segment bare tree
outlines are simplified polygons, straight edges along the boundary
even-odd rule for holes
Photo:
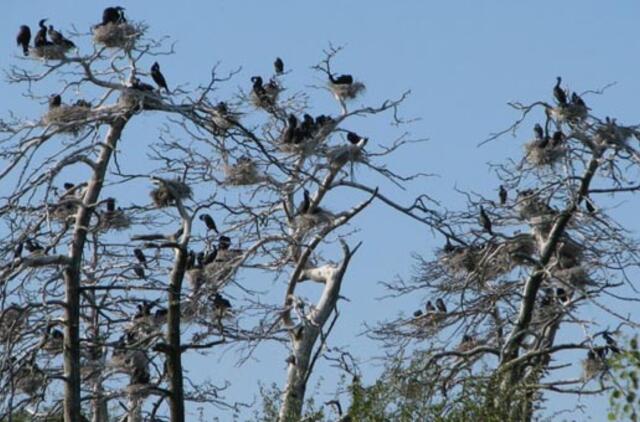
[[[23,63],[8,70],[9,81],[27,85],[27,95],[36,102],[48,97],[35,91],[42,80],[59,77],[59,93],[49,96],[49,108],[40,119],[11,118],[0,122],[0,178],[3,182],[0,216],[7,230],[0,241],[2,293],[2,419],[23,408],[35,416],[64,414],[65,420],[80,420],[84,412],[94,421],[155,419],[165,404],[171,421],[185,421],[185,401],[236,409],[241,403],[228,403],[222,395],[227,384],[194,384],[183,372],[185,352],[208,353],[225,344],[238,348],[246,360],[261,341],[277,341],[291,349],[279,420],[300,420],[308,380],[337,319],[341,285],[358,244],[349,244],[351,221],[376,199],[422,224],[433,225],[438,217],[428,208],[429,198],[423,195],[408,206],[400,205],[374,186],[356,180],[355,174],[364,171],[401,187],[421,175],[400,175],[387,168],[383,160],[412,141],[405,132],[392,142],[368,143],[369,137],[347,129],[352,118],[389,114],[397,125],[403,125],[397,110],[409,93],[375,106],[351,107],[352,102],[364,91],[364,84],[347,74],[334,74],[330,65],[339,49],[331,48],[316,69],[327,82],[326,89],[338,100],[340,114],[310,115],[310,95],[302,91],[286,94],[282,61],[268,80],[254,75],[248,88],[223,101],[219,90],[239,72],[235,69],[221,76],[216,66],[206,84],[187,90],[162,74],[159,63],[147,63],[174,51],[147,37],[148,27],[126,19],[121,9],[107,8],[102,22],[91,29],[93,51],[72,53],[72,44],[39,39]],[[145,115],[164,116],[159,138],[145,149],[149,160],[138,162],[142,146],[127,138],[127,128]],[[265,304],[261,292],[241,282],[243,274],[274,278],[285,286],[282,303]],[[322,294],[312,304],[296,293],[297,284],[308,280],[323,284]],[[333,198],[342,195],[351,202],[342,211],[329,208]],[[339,243],[343,256],[336,264],[326,256]],[[118,192],[140,192],[131,203]],[[149,74],[159,89],[143,81]],[[85,95],[72,103],[72,92]]]
[[[445,238],[445,245],[431,258],[418,258],[420,268],[414,280],[389,283],[393,295],[425,295],[423,306],[412,315],[385,322],[370,332],[395,350],[399,347],[410,362],[394,362],[395,367],[405,375],[406,382],[418,382],[431,392],[428,399],[455,407],[455,397],[469,381],[485,380],[498,388],[487,404],[497,409],[504,403],[511,403],[505,416],[512,420],[531,420],[542,393],[599,394],[608,388],[602,377],[607,371],[607,358],[619,351],[616,339],[624,327],[637,328],[637,322],[632,316],[616,311],[615,301],[632,303],[638,300],[636,287],[626,272],[639,264],[638,242],[622,224],[609,215],[606,196],[613,196],[617,201],[638,190],[638,150],[633,142],[640,137],[637,126],[624,126],[612,118],[597,118],[578,93],[566,91],[559,78],[553,91],[555,103],[540,101],[527,105],[516,103],[510,104],[522,115],[512,127],[491,137],[490,142],[518,130],[536,113],[544,119],[534,125],[534,136],[524,144],[524,158],[492,166],[500,181],[496,183],[496,192],[488,196],[465,192],[469,207],[461,212],[442,212],[439,227]],[[583,340],[571,341],[560,335],[561,328],[574,325],[584,333]],[[581,374],[569,368],[575,361],[570,358],[580,351],[584,354]],[[601,383],[588,383],[597,378]]]

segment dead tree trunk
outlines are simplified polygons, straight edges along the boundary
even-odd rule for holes
[[[299,281],[310,280],[324,284],[324,288],[321,296],[314,309],[305,316],[304,323],[290,329],[292,352],[289,363],[286,383],[283,394],[283,401],[279,413],[279,422],[288,422],[300,420],[302,413],[306,387],[313,366],[312,355],[317,339],[330,316],[335,309],[342,281],[350,260],[357,248],[352,251],[343,243],[344,258],[338,266],[327,265],[317,268],[306,269],[302,271]]]
[[[64,271],[65,293],[65,309],[64,346],[63,350],[65,383],[64,390],[64,421],[79,421],[81,417],[81,389],[80,344],[80,289],[82,258],[87,236],[87,230],[90,222],[94,207],[103,186],[104,177],[113,152],[129,117],[121,116],[112,124],[106,137],[102,151],[97,161],[93,165],[93,173],[82,199],[82,206],[78,207],[72,240],[69,250],[70,263],[66,267]]]

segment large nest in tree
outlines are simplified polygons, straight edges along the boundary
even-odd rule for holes
[[[176,200],[190,197],[192,193],[191,188],[185,183],[177,179],[170,180],[156,179],[154,181],[158,184],[157,188],[151,191],[150,195],[155,205],[159,208],[175,205]]]
[[[66,58],[65,53],[73,47],[61,45],[50,45],[35,47],[29,47],[29,54],[31,57],[38,58],[46,60],[62,60]]]
[[[50,212],[51,216],[55,219],[61,221],[65,221],[69,219],[73,219],[77,213],[78,209],[78,205],[73,202],[79,200],[79,199],[71,197],[69,198],[63,198],[61,203],[53,206]]]
[[[530,191],[524,191],[519,193],[517,201],[517,208],[521,218],[527,220],[531,219],[532,217],[547,216],[555,217],[557,211],[552,208],[532,192]]]
[[[558,122],[577,122],[587,117],[588,113],[587,107],[583,105],[569,104],[562,104],[550,109],[549,113],[552,118]]]
[[[82,105],[60,105],[60,106],[52,108],[44,115],[43,120],[44,124],[54,124],[62,128],[65,132],[78,133],[86,123],[87,119],[91,117],[92,111],[90,106]]]
[[[356,145],[349,144],[347,145],[343,145],[337,146],[332,148],[327,151],[327,156],[332,164],[339,167],[347,163],[347,162],[356,163],[358,162],[363,163],[367,162],[367,158],[363,150],[360,146]]]
[[[585,268],[581,266],[577,266],[570,268],[556,270],[552,272],[552,279],[562,287],[566,288],[569,287],[579,289],[594,285],[594,284]]]
[[[187,271],[187,278],[191,288],[194,293],[200,292],[203,289],[215,292],[219,291],[225,283],[226,279],[232,274],[236,266],[239,262],[243,254],[242,250],[234,249],[229,249],[225,250],[219,250],[214,261],[204,266],[204,268],[192,268]]]
[[[257,167],[254,161],[247,157],[241,157],[234,165],[225,165],[224,168],[225,177],[224,184],[234,186],[243,186],[256,184],[261,181],[262,177],[258,172]]]
[[[0,342],[7,343],[17,338],[17,336],[21,335],[21,330],[25,323],[28,316],[26,308],[25,310],[15,305],[11,305],[0,313]]]
[[[132,49],[136,41],[143,33],[142,28],[137,27],[129,23],[115,23],[111,22],[105,25],[99,25],[93,28],[93,39],[95,43],[104,45],[105,47],[113,48]]]
[[[519,235],[502,243],[487,242],[481,245],[457,246],[447,252],[443,251],[440,257],[441,262],[454,273],[461,274],[467,274],[481,282],[491,279],[508,272],[518,265],[528,262],[526,258],[535,253],[535,246],[530,235]]]
[[[529,143],[525,144],[526,158],[529,163],[535,166],[547,166],[552,165],[558,162],[566,155],[567,149],[561,145],[554,145],[549,141],[534,140]]]
[[[417,311],[414,315],[410,321],[411,325],[418,329],[418,335],[427,337],[436,334],[438,326],[438,324],[446,318],[446,314],[442,312],[436,311],[431,311],[424,313],[421,311]]]
[[[46,386],[46,375],[37,367],[28,365],[27,363],[23,363],[23,365],[18,369],[14,375],[16,380],[15,385],[16,389],[31,397],[34,397],[40,394]]]
[[[590,350],[588,356],[582,362],[582,378],[584,382],[586,382],[599,375],[602,375],[606,371],[608,367],[604,354],[601,357],[600,353],[595,353]]]
[[[256,92],[254,88],[251,93],[251,101],[256,107],[261,108],[268,110],[274,107],[277,101],[279,94],[283,89],[273,80],[262,86],[264,90],[260,93]]]
[[[321,208],[318,208],[312,212],[303,213],[296,216],[295,220],[295,224],[297,229],[303,232],[309,231],[321,225],[330,224],[333,220],[335,216],[330,212]]]
[[[119,209],[112,211],[106,211],[100,215],[100,220],[98,226],[99,230],[103,231],[114,230],[119,231],[128,229],[131,225],[131,220],[127,214],[121,209]]]
[[[608,120],[606,123],[598,127],[595,134],[594,139],[597,143],[601,144],[620,145],[625,144],[628,139],[633,135],[633,130],[627,127],[619,126],[615,123],[615,120]]]
[[[522,264],[527,265],[531,264],[530,258],[535,255],[537,251],[535,238],[532,235],[524,233],[525,234],[518,234],[505,241],[503,250],[504,252],[503,257],[508,260],[511,268],[517,265],[521,265]]]
[[[360,94],[365,91],[366,88],[364,84],[358,81],[354,81],[353,83],[349,84],[337,84],[329,81],[329,88],[334,95],[338,100],[343,101],[354,99]]]
[[[130,87],[123,90],[121,95],[118,100],[119,105],[126,108],[131,108],[135,110],[157,110],[163,105],[158,95],[153,91],[145,91]]]

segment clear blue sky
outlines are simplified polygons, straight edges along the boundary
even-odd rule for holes
[[[388,191],[403,202],[422,191],[458,210],[464,198],[452,191],[454,187],[489,194],[498,186],[485,163],[519,156],[529,128],[516,139],[508,137],[477,149],[477,144],[492,132],[507,127],[517,115],[505,105],[510,100],[530,101],[549,97],[555,76],[562,75],[570,88],[581,92],[617,82],[603,97],[585,97],[598,116],[616,115],[622,123],[636,122],[640,90],[640,40],[637,21],[640,14],[639,1],[606,2],[590,0],[521,2],[509,1],[456,1],[436,2],[414,1],[190,1],[176,2],[120,1],[130,19],[147,21],[152,36],[169,35],[176,43],[177,54],[160,60],[170,85],[205,82],[209,67],[220,61],[227,70],[242,65],[243,71],[230,87],[247,86],[250,75],[269,73],[274,56],[282,56],[287,68],[296,71],[286,81],[300,88],[320,80],[308,67],[318,62],[328,42],[347,46],[335,64],[339,70],[352,72],[369,86],[363,101],[376,103],[410,88],[414,92],[403,108],[406,116],[422,118],[411,127],[414,137],[430,137],[430,142],[397,155],[390,166],[438,174],[435,178],[413,185],[410,191]],[[353,261],[343,292],[353,302],[345,307],[331,341],[337,345],[351,344],[354,354],[364,359],[378,355],[376,344],[356,335],[362,330],[362,323],[390,317],[400,310],[412,310],[422,304],[422,296],[381,305],[375,299],[384,293],[377,282],[411,274],[411,252],[430,253],[443,242],[415,223],[378,206],[365,214],[358,224],[363,230],[354,237],[366,243]],[[115,3],[100,1],[24,1],[4,0],[0,23],[0,68],[16,62],[15,36],[19,25],[25,23],[35,28],[38,19],[46,17],[59,29],[68,30],[73,23],[83,31],[99,21],[102,9]],[[233,353],[193,360],[188,367],[192,374],[207,371],[217,384],[222,376],[235,382],[229,397],[250,400],[245,394],[256,389],[256,379],[281,384],[285,374],[285,362],[269,362],[272,346],[265,346],[256,356],[260,361],[235,369]],[[0,110],[4,116],[9,110],[36,118],[44,108],[20,97],[21,88],[1,83]],[[376,143],[390,143],[395,134],[383,120],[362,122],[360,129]],[[606,400],[587,399],[588,413],[566,417],[576,420],[604,420]],[[318,111],[336,113],[335,104],[321,91],[314,102]],[[156,136],[142,125],[133,125],[124,138],[141,139]],[[566,397],[547,403],[554,411],[568,405]],[[56,89],[54,84],[35,89],[45,96]],[[637,232],[638,223],[626,217],[629,228]],[[385,249],[390,240],[400,246]],[[282,286],[277,286],[276,298],[281,296]]]

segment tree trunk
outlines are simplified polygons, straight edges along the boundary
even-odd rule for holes
[[[180,328],[181,312],[180,302],[181,300],[181,288],[186,266],[186,255],[182,249],[176,249],[176,261],[171,276],[171,281],[169,287],[169,302],[167,320],[167,341],[169,345],[168,351],[166,359],[168,376],[170,384],[170,414],[172,422],[185,422],[184,397],[183,374],[181,358],[182,353],[181,348]]]
[[[129,117],[119,117],[111,126],[105,140],[105,144],[95,165],[92,177],[87,187],[82,201],[83,206],[79,207],[76,217],[73,236],[69,251],[70,264],[64,269],[65,295],[65,308],[64,347],[63,351],[65,383],[64,390],[64,421],[81,421],[81,379],[79,330],[80,326],[80,286],[82,257],[87,235],[87,231],[93,211],[93,207],[98,198],[102,188],[107,167],[118,140]]]

